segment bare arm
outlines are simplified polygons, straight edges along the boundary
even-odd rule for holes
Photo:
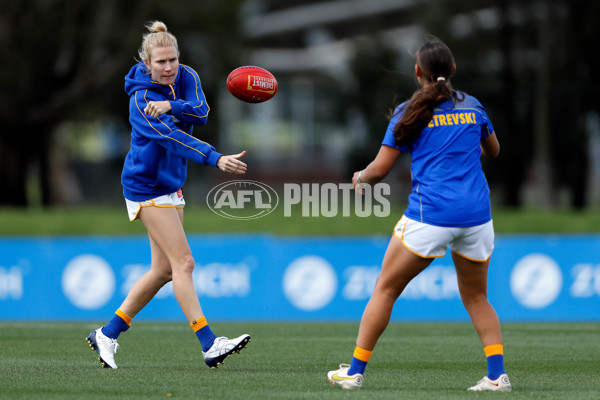
[[[497,157],[500,151],[500,144],[494,131],[491,135],[481,140],[481,146],[482,154],[487,157],[491,157],[493,158]]]
[[[377,183],[386,177],[401,153],[399,150],[389,146],[382,145],[375,159],[363,170],[354,173],[352,180],[355,190],[358,183],[363,183],[373,184]]]

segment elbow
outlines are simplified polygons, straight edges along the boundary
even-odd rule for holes
[[[489,157],[494,158],[498,157],[500,152],[500,145],[497,145],[496,147],[489,152]]]
[[[482,154],[487,157],[492,158],[497,158],[500,152],[500,147],[498,143],[497,145],[493,146],[482,146]]]
[[[483,154],[485,157],[492,158],[497,158],[499,154],[499,150],[495,150],[497,151],[484,151]]]

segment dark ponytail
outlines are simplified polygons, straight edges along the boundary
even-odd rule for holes
[[[432,119],[435,107],[447,100],[457,97],[450,84],[449,79],[454,71],[454,58],[449,48],[440,41],[431,41],[421,46],[417,52],[417,62],[422,74],[421,79],[430,83],[415,92],[403,108],[404,114],[395,126],[394,135],[397,145],[411,145]]]

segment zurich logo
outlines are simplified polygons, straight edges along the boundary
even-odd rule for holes
[[[514,267],[510,277],[510,287],[513,294],[517,300],[525,307],[532,309],[541,309],[549,306],[557,299],[560,294],[563,284],[563,279],[561,269],[554,259],[545,254],[537,253],[533,253],[521,258]]]
[[[274,211],[278,204],[279,200],[277,193],[269,186],[261,182],[246,180],[237,180],[222,183],[211,189],[207,195],[206,201],[209,208],[216,214],[226,218],[240,220],[247,220],[259,218],[267,215]]]

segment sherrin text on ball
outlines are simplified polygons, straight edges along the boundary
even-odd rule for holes
[[[278,83],[274,76],[270,72],[263,68],[255,66],[242,66],[233,70],[229,75],[227,79],[227,87],[231,94],[243,101],[251,103],[260,103],[270,99],[275,95],[278,89]]]

